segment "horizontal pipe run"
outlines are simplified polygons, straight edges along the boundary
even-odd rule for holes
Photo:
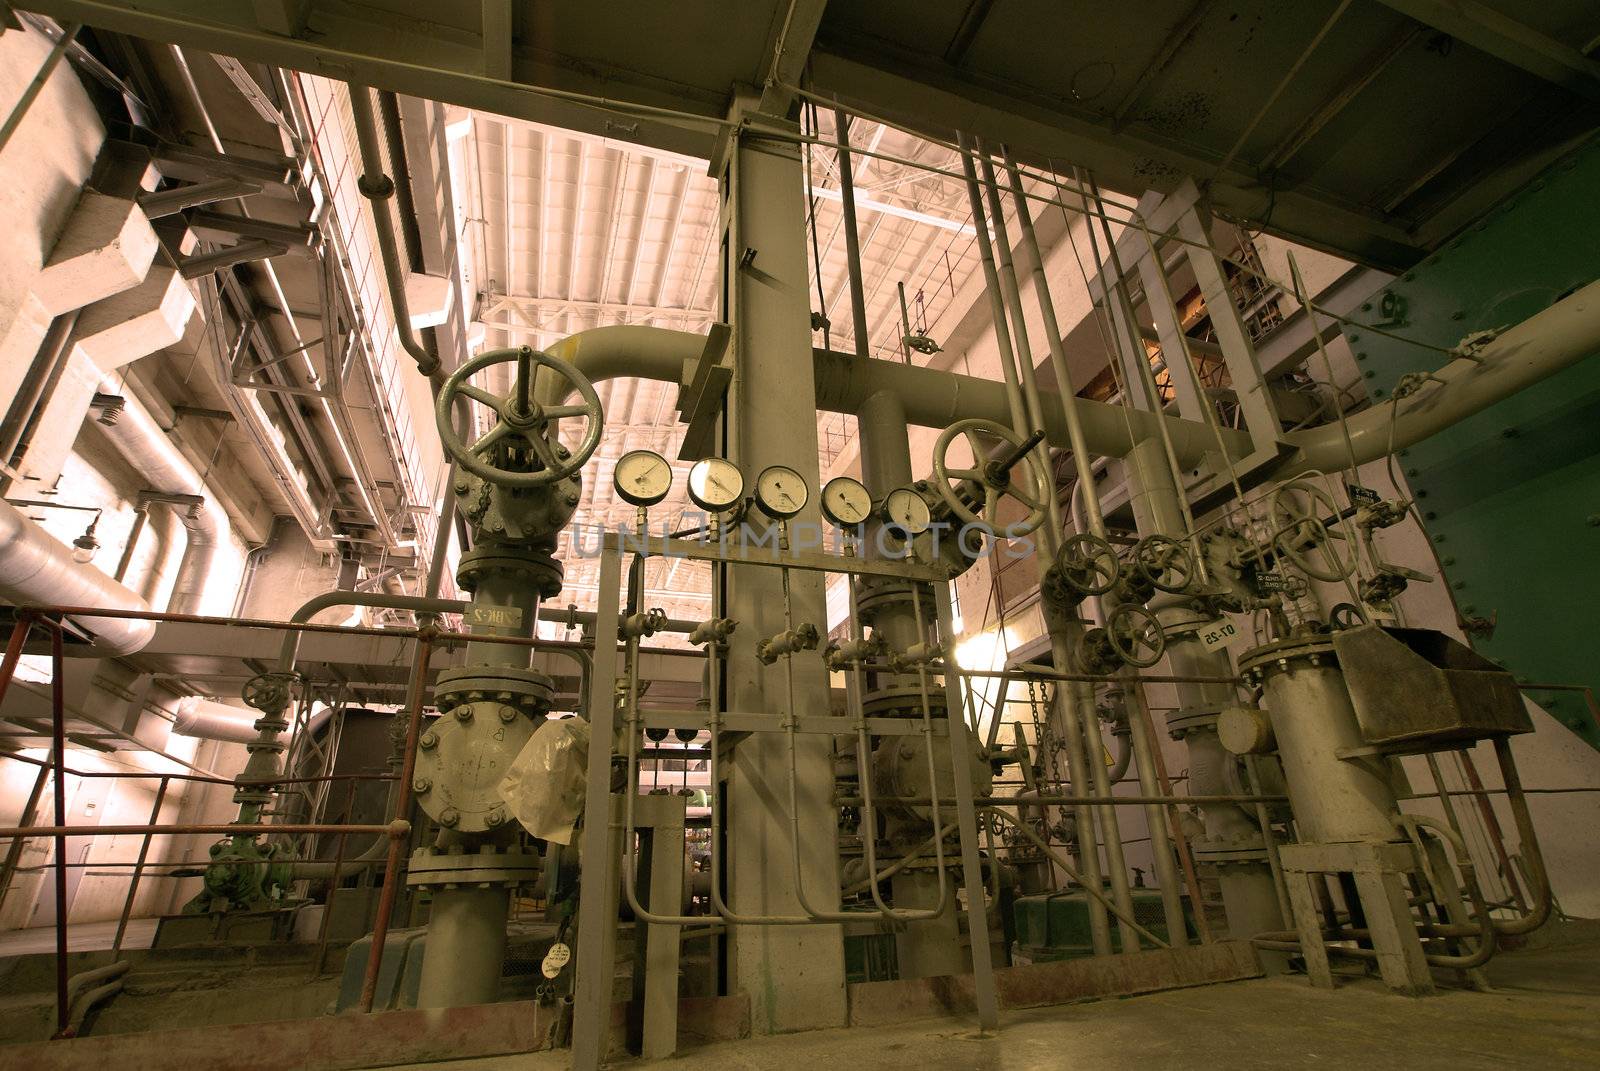
[[[245,834],[250,835],[336,833],[381,835],[400,840],[410,834],[410,825],[402,820],[383,825],[342,825],[325,823],[267,824],[185,824],[163,825],[142,824],[89,826],[57,825],[21,827],[14,826],[0,827],[0,838],[49,836],[56,837],[141,835],[147,833],[166,835],[212,834],[221,835]]]
[[[977,796],[973,800],[977,806],[1093,805],[1203,804],[1272,802],[1286,802],[1289,797],[1282,795],[1216,794],[1212,795],[1133,795],[1123,796],[1027,794],[1013,797]],[[928,804],[932,802],[928,796],[874,796],[874,802],[909,805]],[[842,806],[861,806],[862,798],[858,796],[840,796],[833,799],[836,804]],[[940,797],[940,803],[955,803],[955,797]]]

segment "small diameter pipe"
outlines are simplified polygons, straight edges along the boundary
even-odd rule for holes
[[[865,358],[870,357],[870,341],[865,303],[852,171],[852,162],[849,147],[849,118],[843,108],[834,108],[839,145],[837,149],[848,277],[853,322],[854,350],[858,357]]]
[[[433,648],[430,629],[428,634],[419,635],[414,656],[408,699],[409,715],[403,760],[396,799],[395,817],[389,828],[402,832],[392,833],[385,868],[385,880],[373,931],[371,949],[364,976],[358,1008],[364,1014],[372,1011],[384,949],[397,892],[404,843],[410,829],[407,819],[412,805],[413,783],[429,664]]]
[[[68,967],[66,837],[65,770],[65,717],[62,625],[58,622],[47,622],[50,633],[52,727],[53,797],[56,828],[50,832],[54,837],[55,882],[54,886],[55,910],[57,997],[57,1032],[65,1031],[69,1023],[70,1004],[67,973]],[[104,827],[89,827],[95,832],[104,832]]]
[[[1034,226],[1019,172],[1009,150],[1002,146],[1004,166],[1008,176],[1021,237],[1032,263],[1031,276],[1051,358],[1051,365],[1067,427],[1069,443],[1089,532],[1103,538],[1106,532],[1101,506],[1092,469],[1094,458],[1089,452],[1078,408],[1077,390],[1073,384]]]
[[[121,951],[137,893],[144,871],[153,836],[149,831],[143,837],[113,942],[112,955],[117,956]],[[158,821],[170,784],[170,777],[162,777],[157,789],[149,820],[153,827]]]
[[[416,363],[419,371],[431,381],[438,382],[442,374],[439,359],[425,348],[415,336],[405,292],[404,268],[401,263],[388,202],[395,194],[394,182],[384,170],[372,104],[370,87],[350,82],[348,89],[363,171],[358,180],[358,190],[371,202],[377,239],[398,337],[404,350]]]
[[[1553,892],[1528,805],[1508,738],[1495,737],[1494,745],[1509,803],[1517,826],[1522,853],[1527,861],[1531,879],[1536,888],[1529,890],[1535,902],[1533,908],[1521,918],[1508,921],[1495,920],[1495,929],[1500,935],[1513,936],[1527,934],[1539,928],[1549,919],[1553,905]]]

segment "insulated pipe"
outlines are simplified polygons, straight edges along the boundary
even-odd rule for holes
[[[225,512],[207,487],[206,481],[137,398],[128,395],[118,421],[103,430],[112,444],[135,471],[142,475],[152,489],[163,493],[191,495],[205,499],[205,505],[179,509],[179,518],[189,534],[167,610],[176,614],[198,614],[218,549],[227,545],[232,528]],[[117,383],[108,380],[101,385],[108,393],[116,391]]]
[[[1458,360],[1434,374],[1446,382],[1399,403],[1393,446],[1398,449],[1415,443],[1579,361],[1600,348],[1600,284],[1595,282],[1505,332],[1478,352],[1476,361]],[[1010,404],[1003,383],[914,365],[816,349],[813,354],[818,410],[855,414],[870,395],[887,389],[900,397],[909,424],[940,429],[962,418],[987,418],[1010,426]],[[582,331],[549,348],[552,354],[571,361],[592,382],[628,377],[682,384],[706,344],[702,334],[626,324]],[[1192,466],[1217,449],[1218,434],[1231,457],[1247,457],[1252,448],[1249,434],[1228,427],[1214,430],[1203,423],[1078,398],[1075,408],[1082,422],[1083,447],[1091,456],[1124,457],[1139,440],[1160,435],[1163,421],[1180,465]],[[1341,469],[1348,464],[1343,437],[1336,423],[1284,435],[1283,442],[1295,450],[1272,475],[1283,478],[1311,471]],[[1389,422],[1397,404],[1392,400],[1351,417],[1348,423],[1358,465],[1382,458],[1389,450]],[[1071,449],[1074,443],[1065,413],[1052,410],[1043,413],[1048,442]],[[541,382],[540,403],[557,404],[563,388],[548,380]]]
[[[249,743],[257,740],[257,731],[254,726],[259,714],[198,696],[187,696],[178,701],[174,714],[172,731],[180,735],[205,739],[239,743]]]
[[[1376,405],[1347,419],[1350,448],[1358,465],[1386,456],[1390,450],[1410,446],[1565,368],[1600,350],[1600,284],[1597,280],[1504,332],[1477,351],[1474,359],[1456,359],[1430,375],[1444,382],[1426,387],[1413,396]],[[1286,477],[1314,470],[1334,472],[1349,465],[1349,453],[1338,422],[1284,435],[1284,441],[1296,450],[1273,475]]]
[[[941,429],[962,418],[986,418],[1012,427],[1007,387],[997,381],[880,359],[865,359],[820,349],[813,351],[818,409],[854,414],[864,399],[877,391],[890,390],[901,397],[909,424]],[[1215,433],[1202,423],[1080,399],[1076,407],[1082,422],[1086,448],[1092,456],[1124,457],[1134,445],[1129,428],[1138,439],[1159,436],[1160,422],[1165,419],[1181,463],[1192,465],[1217,448]],[[1072,447],[1065,412],[1054,408],[1043,413],[1043,428],[1050,444]],[[1222,429],[1223,441],[1232,455],[1245,457],[1250,449],[1249,435],[1232,429]]]
[[[132,590],[110,578],[91,565],[74,561],[71,550],[9,503],[0,500],[0,598],[17,605],[74,605],[149,612],[149,604]],[[137,652],[148,644],[156,629],[155,621],[123,618],[81,617],[73,620],[93,636],[93,649],[88,653],[98,656],[121,656]]]

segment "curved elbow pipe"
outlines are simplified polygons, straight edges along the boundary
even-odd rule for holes
[[[1384,457],[1392,449],[1408,447],[1585,358],[1600,349],[1600,282],[1594,282],[1504,332],[1480,350],[1476,360],[1456,359],[1432,374],[1443,382],[1429,386],[1410,397],[1377,405],[1347,419],[1350,441],[1358,465]],[[1333,471],[1349,465],[1345,438],[1337,423],[1285,435],[1284,442],[1296,450],[1273,474],[1283,478],[1312,470]]]
[[[548,349],[550,355],[569,362],[593,383],[619,378],[636,378],[682,385],[686,380],[687,372],[706,347],[706,335],[641,325],[613,325],[581,331],[565,338]],[[546,405],[560,404],[572,396],[566,383],[547,376],[539,384],[537,400]]]
[[[227,514],[208,490],[205,479],[176,446],[146,408],[135,398],[127,396],[117,423],[104,429],[107,436],[120,455],[140,474],[153,491],[199,497],[205,502],[181,509],[178,518],[188,532],[188,541],[169,602],[168,613],[198,614],[218,551],[229,542],[231,527]],[[106,390],[115,390],[115,384],[107,382]]]

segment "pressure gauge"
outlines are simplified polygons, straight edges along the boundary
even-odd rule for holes
[[[695,463],[689,472],[687,486],[688,494],[695,504],[713,514],[723,513],[734,507],[740,500],[744,488],[742,475],[733,463],[721,458],[705,458]]]
[[[628,503],[641,507],[653,506],[663,500],[671,490],[672,474],[670,465],[664,457],[653,451],[640,449],[628,452],[618,459],[614,472],[614,486],[618,495]]]
[[[854,528],[863,523],[870,515],[872,506],[871,497],[866,487],[859,481],[847,476],[840,476],[829,481],[823,488],[820,499],[820,506],[827,519],[841,528]]]
[[[803,477],[793,469],[782,465],[773,465],[763,470],[756,480],[755,493],[757,504],[773,519],[784,520],[793,517],[803,509],[810,493]]]
[[[883,509],[885,519],[907,537],[914,537],[927,531],[931,525],[931,512],[927,501],[914,488],[902,487],[891,491],[885,499]]]

